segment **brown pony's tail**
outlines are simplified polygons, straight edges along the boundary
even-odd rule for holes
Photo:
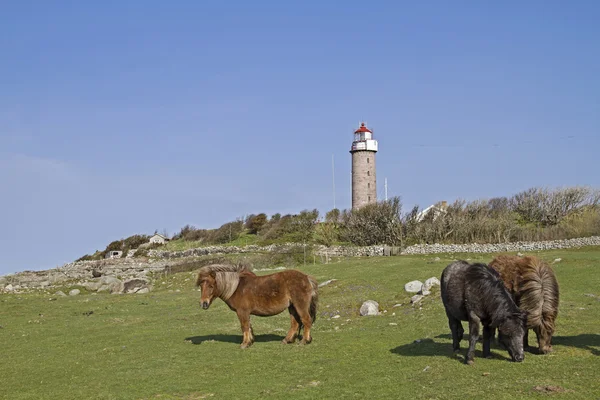
[[[539,259],[532,257],[527,260],[527,265],[522,274],[524,284],[521,289],[520,307],[528,311],[528,326],[532,328],[537,326],[549,332],[553,331],[556,317],[558,312],[559,294],[558,284],[553,271],[548,265]]]
[[[310,276],[308,278],[312,289],[311,296],[310,308],[309,309],[310,314],[313,324],[316,320],[317,315],[318,295],[318,283],[315,278],[314,278]]]

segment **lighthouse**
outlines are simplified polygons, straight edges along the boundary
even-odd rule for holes
[[[378,149],[378,142],[373,139],[373,134],[372,130],[368,129],[365,123],[361,123],[359,127],[354,133],[354,140],[350,151],[352,158],[352,209],[357,209],[367,204],[374,203],[377,201],[375,156]]]

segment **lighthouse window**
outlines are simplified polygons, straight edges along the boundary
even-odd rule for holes
[[[368,202],[372,201],[371,200],[370,196],[368,196]]]
[[[370,188],[370,183],[368,183],[368,188]]]
[[[370,171],[367,171],[367,175],[370,176]]]
[[[369,163],[369,158],[367,158],[367,163]]]

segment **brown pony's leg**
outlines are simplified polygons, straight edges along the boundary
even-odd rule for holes
[[[301,319],[293,305],[288,308],[290,314],[291,326],[286,336],[282,342],[286,344],[294,343],[299,333],[301,325]]]
[[[296,310],[300,318],[301,322],[304,327],[303,335],[300,344],[307,344],[311,343],[312,339],[311,333],[312,321],[309,308],[310,306],[310,300],[305,302],[301,302],[301,304],[295,304]]]
[[[547,354],[552,352],[551,339],[551,334],[544,329],[540,326],[533,327],[533,329],[536,334],[538,343],[538,352],[541,354]]]
[[[244,349],[250,346],[253,341],[253,337],[250,324],[249,313],[238,311],[237,314],[240,321],[242,331],[243,335],[243,339],[242,343],[240,347]]]

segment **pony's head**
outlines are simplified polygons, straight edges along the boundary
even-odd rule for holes
[[[215,298],[219,296],[216,278],[216,272],[212,271],[203,271],[201,270],[198,275],[196,284],[201,290],[201,297],[200,304],[203,309],[208,309]]]
[[[516,362],[522,362],[524,359],[524,348],[523,344],[524,340],[524,336],[527,332],[526,323],[527,319],[527,315],[525,312],[519,311],[508,316],[498,327],[499,334],[498,335],[499,342],[507,349],[512,360]]]
[[[248,266],[244,264],[230,265],[224,265],[216,264],[203,267],[199,270],[196,285],[201,288],[201,299],[200,303],[203,309],[208,309],[214,299],[218,297],[225,301],[229,299],[236,290],[239,283],[240,275],[244,273],[248,274],[252,274]]]

